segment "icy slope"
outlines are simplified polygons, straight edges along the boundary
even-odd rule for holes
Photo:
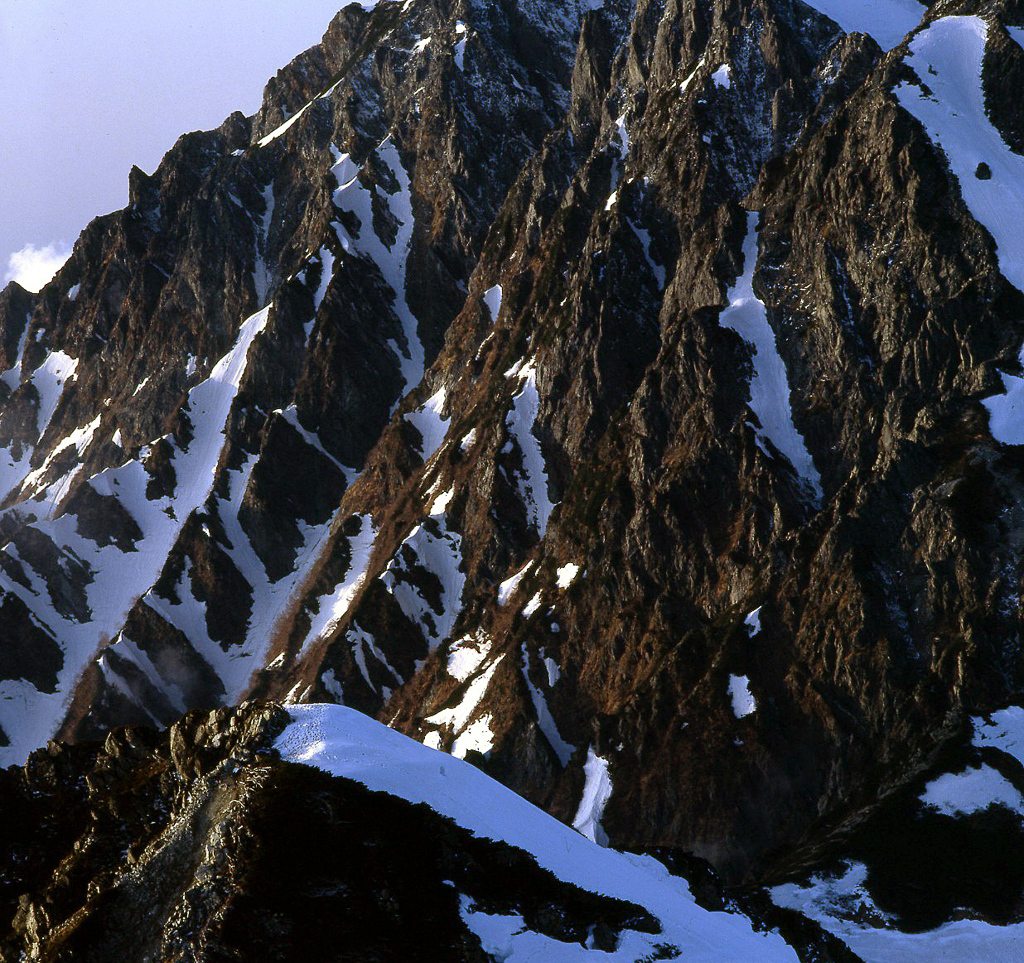
[[[583,961],[587,960],[634,961],[658,952],[698,963],[797,961],[796,954],[777,934],[754,932],[747,918],[729,913],[710,913],[695,904],[686,884],[653,859],[619,853],[602,847],[534,807],[469,764],[419,744],[350,709],[332,705],[291,706],[292,722],[274,744],[284,760],[308,765],[416,803],[423,803],[480,837],[502,841],[523,850],[557,878],[590,891],[634,903],[648,910],[662,925],[662,933],[652,935],[629,930],[612,953],[557,942],[525,927],[522,917],[488,915],[465,903],[462,916],[490,954],[505,960]],[[668,944],[676,949],[672,954],[663,948]]]

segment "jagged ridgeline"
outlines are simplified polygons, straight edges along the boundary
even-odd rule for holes
[[[50,737],[82,741],[122,724],[168,726],[184,712],[255,699],[342,703],[477,766],[592,837],[622,847],[673,847],[698,853],[732,881],[766,881],[802,871],[841,844],[864,860],[885,850],[874,818],[892,804],[906,821],[975,819],[994,800],[1019,839],[1024,772],[1014,706],[1024,700],[1020,561],[1024,545],[1024,6],[1016,0],[635,0],[383,0],[343,8],[322,39],[269,82],[259,113],[181,138],[152,175],[133,170],[128,208],[91,222],[64,268],[37,296],[10,285],[0,296],[0,537],[0,722],[3,763],[19,763]],[[860,864],[818,886],[865,893]],[[1007,922],[978,894],[950,903]],[[905,911],[875,887],[878,918]],[[978,735],[1008,710],[999,746]]]

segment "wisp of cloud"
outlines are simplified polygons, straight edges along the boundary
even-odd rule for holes
[[[42,247],[29,244],[11,254],[5,279],[5,284],[11,280],[15,281],[27,290],[36,293],[46,284],[67,261],[71,253],[71,246],[63,242],[54,241]]]

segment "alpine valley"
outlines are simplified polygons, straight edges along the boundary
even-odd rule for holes
[[[259,112],[180,138],[153,174],[132,170],[127,208],[92,221],[55,277],[36,295],[12,282],[0,295],[0,759],[0,961],[346,961],[1011,963],[1024,951],[1024,0],[362,0],[339,11],[321,40],[268,82]]]

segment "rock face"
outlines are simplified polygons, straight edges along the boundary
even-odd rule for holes
[[[257,699],[343,703],[478,766],[553,814],[623,848],[687,850],[712,863],[729,883],[766,883],[820,869],[826,856],[861,859],[851,834],[940,776],[990,714],[1024,702],[1021,599],[1024,292],[1024,9],[1019,2],[788,0],[417,0],[346,6],[322,40],[269,82],[260,112],[181,139],[153,175],[133,171],[128,209],[92,222],[59,275],[36,297],[11,286],[1,297],[0,719],[7,763],[21,762],[49,738],[88,740],[119,724],[168,726],[183,712]],[[1009,790],[993,797],[1011,823],[1021,819]],[[1021,794],[1024,772],[1009,765],[1004,777]]]

